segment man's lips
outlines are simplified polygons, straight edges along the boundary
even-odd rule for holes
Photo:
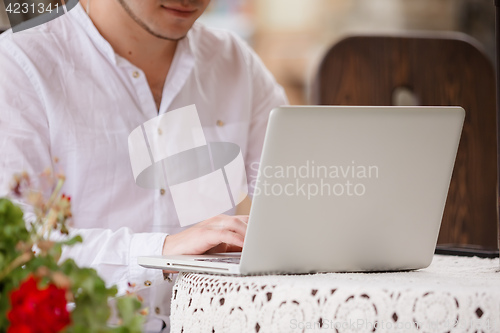
[[[162,6],[162,8],[171,14],[179,17],[183,17],[185,18],[189,17],[195,13],[197,9],[181,7],[166,6]]]

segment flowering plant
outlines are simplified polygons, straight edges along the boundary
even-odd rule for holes
[[[47,169],[40,178],[40,190],[33,190],[30,178],[26,172],[15,176],[11,187],[13,195],[27,202],[33,208],[34,218],[28,225],[24,220],[22,210],[7,198],[0,198],[0,332],[17,332],[141,332],[144,310],[141,310],[141,302],[135,295],[129,294],[115,299],[118,324],[110,327],[109,322],[112,312],[108,300],[116,295],[117,287],[108,288],[93,268],[79,268],[71,258],[59,263],[63,246],[71,246],[82,241],[80,236],[69,237],[68,223],[71,218],[71,198],[60,193],[65,178],[62,174],[55,175]],[[50,236],[54,233],[68,235],[63,241],[53,241]],[[43,194],[43,188],[48,188],[51,193],[47,199]]]

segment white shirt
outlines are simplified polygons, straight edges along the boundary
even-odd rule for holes
[[[161,270],[145,269],[137,265],[137,257],[144,255],[161,255],[165,235],[181,231],[169,192],[139,188],[134,181],[128,154],[127,138],[132,129],[159,115],[144,73],[125,59],[116,54],[109,43],[100,35],[79,3],[69,13],[41,26],[13,34],[10,30],[0,37],[0,195],[6,195],[12,174],[25,170],[35,176],[47,167],[54,167],[53,158],[60,159],[56,169],[62,169],[67,179],[62,192],[72,197],[73,226],[83,237],[85,243],[65,250],[62,256],[74,258],[78,264],[95,268],[108,284],[117,284],[121,293],[127,288],[127,281],[150,290],[147,303],[153,315],[168,316],[170,311],[171,284],[164,281]],[[245,160],[248,181],[255,176],[250,164],[259,160],[269,113],[272,108],[287,103],[284,92],[251,49],[240,39],[228,32],[209,29],[196,23],[186,37],[179,43],[164,86],[159,114],[191,104],[196,105],[207,142],[222,141],[239,144]]]

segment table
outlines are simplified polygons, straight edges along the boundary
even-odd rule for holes
[[[435,255],[432,264],[426,269],[408,272],[380,273],[333,273],[298,275],[230,276],[188,273],[179,273],[174,287],[171,308],[171,332],[452,332],[500,332],[500,278],[498,259],[488,259]]]

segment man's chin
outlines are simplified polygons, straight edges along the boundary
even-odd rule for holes
[[[151,29],[146,29],[150,34],[160,39],[173,41],[177,41],[181,40],[185,38],[187,34],[187,32],[172,33],[173,32],[164,32],[159,29],[153,29],[149,28]]]
[[[166,26],[162,27],[152,25],[154,26],[145,26],[146,30],[151,34],[156,37],[162,39],[174,41],[178,41],[185,38],[192,26],[186,27]]]
[[[179,41],[185,38],[186,36],[186,34],[179,37],[177,36],[174,37],[167,35],[154,34],[155,37],[165,40],[174,41]]]

